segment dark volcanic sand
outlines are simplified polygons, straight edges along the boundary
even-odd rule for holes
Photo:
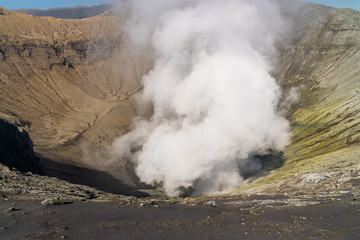
[[[358,200],[350,198],[327,200],[316,205],[303,207],[287,206],[275,206],[280,204],[267,204],[261,206],[263,199],[250,199],[245,200],[239,197],[216,200],[218,207],[213,207],[200,202],[195,205],[165,202],[140,207],[138,203],[131,205],[123,205],[113,202],[76,202],[72,204],[53,206],[42,206],[40,202],[12,201],[8,200],[0,203],[0,239],[143,239],[295,239],[360,239],[360,205]],[[5,211],[11,207],[15,208],[15,211]],[[253,201],[261,200],[255,205]]]

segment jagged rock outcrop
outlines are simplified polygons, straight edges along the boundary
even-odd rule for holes
[[[3,201],[7,199],[18,200],[32,200],[41,201],[46,199],[50,201],[54,200],[62,202],[83,201],[92,199],[96,199],[100,201],[105,201],[114,200],[126,203],[127,204],[132,204],[138,200],[134,197],[130,197],[108,193],[89,187],[82,185],[74,184],[51,177],[46,176],[42,176],[35,174],[9,170],[6,166],[0,163],[0,201]]]
[[[30,172],[39,174],[43,174],[43,169],[38,158],[34,155],[33,144],[27,132],[22,128],[0,118],[0,163],[5,165],[12,169],[14,168],[23,172]]]

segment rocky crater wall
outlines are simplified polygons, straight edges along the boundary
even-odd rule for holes
[[[0,119],[0,163],[1,163],[7,166],[11,169],[15,168],[16,169],[23,172],[30,172],[43,175],[44,171],[40,163],[39,159],[35,156],[33,148],[33,143],[30,138],[28,133],[22,128],[5,120]]]

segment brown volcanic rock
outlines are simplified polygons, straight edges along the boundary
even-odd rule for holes
[[[28,131],[34,142],[35,150],[43,156],[60,161],[79,165],[82,154],[81,145],[85,142],[90,142],[93,149],[100,148],[111,143],[114,137],[118,136],[128,131],[131,124],[131,120],[137,113],[132,95],[141,90],[140,80],[143,73],[147,72],[150,67],[149,61],[143,56],[130,54],[124,44],[124,38],[120,30],[123,18],[120,14],[112,13],[82,20],[66,20],[47,17],[36,17],[17,13],[0,8],[0,25],[0,87],[1,91],[0,100],[0,111],[5,118],[14,120]],[[122,176],[127,179],[125,172]]]

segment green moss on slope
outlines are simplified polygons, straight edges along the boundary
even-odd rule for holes
[[[357,26],[360,26],[360,14],[351,10],[329,9],[325,12],[320,6],[317,10],[311,9],[312,14],[309,18],[309,9],[302,9],[299,18],[306,16],[306,20],[298,21],[306,23],[303,28],[299,28],[294,41],[290,44],[280,48],[280,61],[277,78],[284,88],[299,87],[301,94],[299,101],[291,107],[287,115],[291,125],[293,134],[291,143],[284,151],[285,162],[283,166],[257,178],[249,179],[247,184],[236,193],[268,184],[272,185],[302,176],[309,173],[343,171],[360,165],[360,43],[360,34]]]

